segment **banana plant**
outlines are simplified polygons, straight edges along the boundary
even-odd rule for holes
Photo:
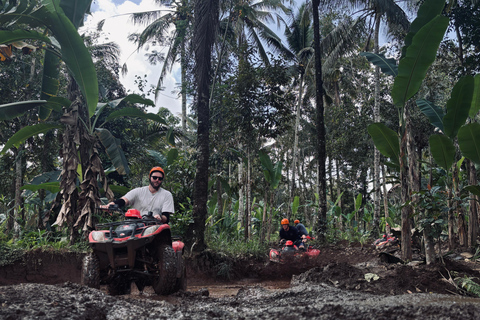
[[[392,72],[391,75],[395,77],[391,93],[393,103],[397,108],[399,116],[399,130],[397,134],[397,142],[392,142],[392,130],[385,126],[375,124],[369,125],[369,133],[372,137],[375,145],[381,153],[388,157],[398,159],[402,191],[402,203],[409,204],[409,188],[407,180],[407,149],[406,138],[407,134],[406,127],[407,120],[405,110],[407,103],[418,91],[429,67],[434,62],[439,45],[443,38],[449,23],[449,19],[441,14],[445,5],[445,1],[427,0],[420,7],[416,19],[412,22],[410,30],[405,39],[405,45],[402,51],[402,56],[398,65],[398,73]],[[402,209],[402,257],[406,260],[412,259],[410,225],[410,207],[405,205]],[[385,70],[391,62],[380,58],[379,63],[383,64]]]
[[[165,120],[158,115],[151,113],[146,113],[135,107],[127,107],[120,110],[115,110],[108,115],[103,123],[97,126],[98,120],[107,105],[114,109],[123,103],[144,104],[152,107],[155,104],[149,99],[145,99],[135,94],[131,94],[123,98],[117,99],[107,103],[99,103],[96,110],[91,119],[92,126],[88,133],[92,135],[96,135],[98,139],[102,144],[115,167],[118,173],[124,175],[129,173],[128,164],[121,148],[116,138],[107,129],[103,128],[106,123],[117,118],[127,116],[148,119],[166,125]],[[13,146],[18,147],[29,138],[49,131],[53,129],[60,129],[64,127],[65,123],[70,123],[72,119],[65,115],[58,123],[41,123],[23,128],[13,135],[6,143],[0,152],[0,156]],[[12,104],[0,105],[0,120],[9,120],[12,114],[19,116],[31,109],[37,106],[33,103],[27,103],[23,109],[23,113],[15,112],[18,104]],[[67,99],[57,98],[50,103],[59,103],[59,100],[66,107],[70,106],[71,102]]]
[[[278,187],[281,181],[282,177],[283,162],[279,161],[274,164],[271,160],[269,155],[262,149],[259,154],[262,167],[265,179],[269,187],[268,192],[265,190],[266,197],[265,198],[265,208],[263,212],[262,226],[261,239],[262,242],[264,238],[264,234],[267,233],[269,241],[271,223],[269,223],[267,231],[267,214],[266,208],[269,207],[270,209],[269,220],[270,222],[273,214],[273,202],[274,192]],[[267,193],[270,193],[270,199],[268,199]]]
[[[92,116],[96,108],[98,100],[98,83],[95,68],[90,54],[77,30],[83,23],[84,16],[89,10],[92,0],[20,0],[16,1],[0,0],[0,26],[9,26],[9,30],[0,30],[0,44],[6,44],[23,40],[35,40],[43,42],[47,53],[42,84],[42,91],[56,96],[55,86],[58,90],[58,63],[54,57],[62,60],[77,83],[85,99],[90,117]],[[48,109],[43,109],[44,105],[40,105],[39,114],[45,119],[49,113]]]

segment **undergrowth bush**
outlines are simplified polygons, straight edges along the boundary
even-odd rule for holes
[[[232,258],[261,259],[265,258],[268,254],[269,248],[270,247],[268,243],[260,243],[259,239],[256,237],[248,241],[244,241],[244,240],[241,236],[231,237],[220,236],[218,237],[207,237],[207,245],[210,249],[214,251]]]

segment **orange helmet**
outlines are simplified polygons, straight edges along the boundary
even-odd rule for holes
[[[163,169],[164,168],[162,168],[158,166],[159,167],[153,167],[150,171],[149,176],[151,176],[153,172],[160,172],[162,173],[164,178],[165,178],[165,173]]]
[[[281,224],[284,225],[288,225],[289,224],[289,220],[285,218],[281,220]]]
[[[300,223],[300,222],[298,219],[293,222],[296,224]]]
[[[286,240],[286,245],[289,246],[293,246],[293,241],[289,240],[287,242]]]

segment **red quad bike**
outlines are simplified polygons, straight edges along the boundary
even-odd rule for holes
[[[139,211],[135,209],[130,209],[126,212],[124,221],[101,224],[96,224],[96,230],[89,233],[89,242],[93,252],[85,256],[83,263],[81,283],[86,286],[99,289],[101,284],[108,285],[108,294],[113,295],[129,294],[131,283],[135,283],[141,292],[145,286],[152,286],[156,294],[167,295],[182,290],[186,291],[186,269],[183,257],[184,244],[180,241],[172,241],[170,226],[153,217],[151,213],[147,216],[142,217]],[[111,213],[118,210],[118,206],[114,205],[107,210]]]
[[[294,246],[292,241],[288,240],[285,244],[281,249],[270,249],[269,256],[270,261],[279,263],[292,262],[290,261],[302,260],[306,258],[309,259],[313,259],[319,256],[321,250],[313,248],[313,246],[306,244],[306,250],[300,250],[295,246]]]

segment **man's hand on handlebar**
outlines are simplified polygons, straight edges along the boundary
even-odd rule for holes
[[[162,221],[162,223],[166,223],[167,221],[167,220],[166,216],[162,215],[155,215],[154,218],[155,218]]]

